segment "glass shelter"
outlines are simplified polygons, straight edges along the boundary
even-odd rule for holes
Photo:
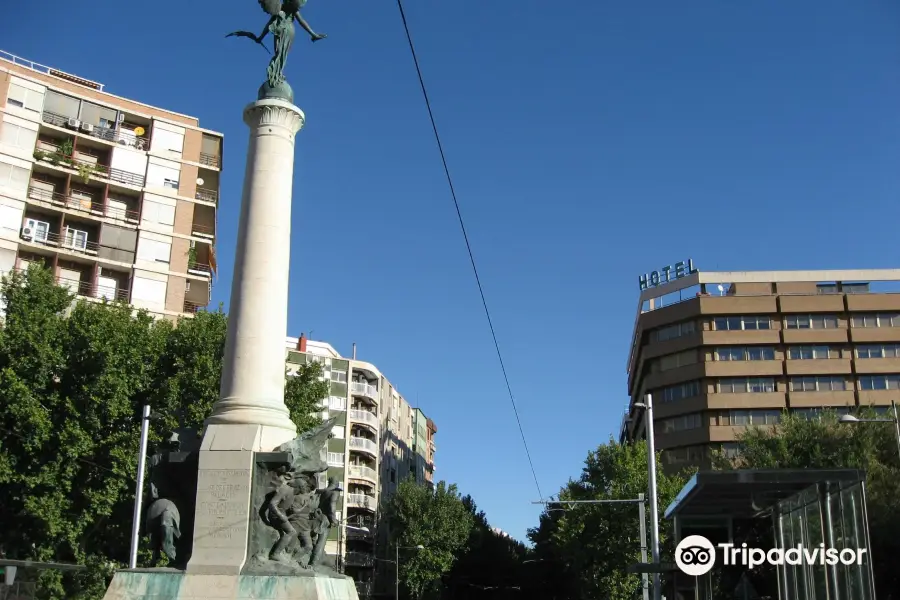
[[[676,569],[669,578],[667,597],[700,600],[755,600],[768,597],[783,600],[875,600],[866,505],[865,473],[850,469],[831,470],[745,470],[700,472],[693,476],[665,512],[665,518],[674,520],[675,544],[690,535],[702,535],[717,546],[715,565],[711,571],[698,577],[689,576]],[[762,565],[751,569],[740,560],[724,561],[726,549],[719,544],[760,549],[775,558],[776,565]]]

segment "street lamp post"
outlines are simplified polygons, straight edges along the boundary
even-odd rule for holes
[[[658,500],[656,474],[656,464],[652,394],[646,394],[644,403],[634,403],[634,407],[644,408],[645,431],[648,449],[648,468],[650,512],[651,529],[650,527],[651,541],[652,562],[656,564],[660,563],[658,509]],[[653,600],[660,600],[661,596],[660,583],[660,575],[657,571],[653,576],[654,580]]]
[[[898,455],[900,455],[900,416],[898,416],[898,410],[896,402],[892,400],[891,404],[893,416],[893,418],[883,419],[860,419],[852,415],[842,415],[839,420],[840,423],[847,424],[870,423],[893,423],[895,426],[895,430],[898,448]]]
[[[140,520],[142,508],[142,501],[149,431],[150,413],[150,405],[144,405],[142,414],[140,442],[136,488],[133,515],[131,542],[129,557],[129,569],[135,569],[137,564],[137,558],[140,530]]]
[[[420,550],[424,550],[426,548],[423,545],[419,544],[420,545],[404,547],[399,546],[395,546],[395,556],[396,560],[394,561],[395,567],[395,600],[399,600],[399,576],[400,572],[399,553],[401,549],[405,550],[410,549]]]

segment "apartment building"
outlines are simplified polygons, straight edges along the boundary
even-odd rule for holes
[[[678,278],[655,278],[658,283],[648,285],[644,277],[628,365],[629,405],[621,423],[621,441],[645,438],[643,409],[633,406],[648,394],[653,394],[655,441],[665,469],[674,471],[689,466],[710,467],[710,449],[722,449],[727,455],[736,453],[735,436],[749,427],[777,424],[785,410],[811,417],[826,407],[843,413],[863,406],[885,411],[900,391],[900,269],[868,270],[756,272],[691,272],[681,269]]]
[[[339,417],[327,446],[328,477],[337,477],[343,488],[341,515],[342,526],[332,533],[325,550],[346,573],[355,579],[360,596],[372,596],[376,569],[385,565],[375,560],[376,543],[387,535],[387,528],[378,526],[380,511],[399,483],[411,475],[424,485],[433,473],[436,426],[420,409],[412,407],[375,365],[355,358],[355,346],[350,359],[343,357],[330,344],[301,337],[286,339],[286,359],[289,372],[295,372],[300,365],[315,361],[322,365],[323,379],[329,383],[330,393],[322,407],[322,418]]]
[[[215,263],[216,219],[222,163],[223,134],[200,128],[198,119],[110,94],[101,84],[0,51],[0,273],[25,268],[31,263],[41,263],[53,271],[58,281],[82,298],[122,300],[171,320],[208,305]]]

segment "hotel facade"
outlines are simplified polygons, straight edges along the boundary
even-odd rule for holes
[[[643,410],[634,404],[653,394],[655,445],[662,453],[662,466],[671,472],[689,466],[710,467],[711,450],[718,449],[731,456],[736,452],[735,436],[750,426],[777,424],[785,410],[809,417],[826,408],[845,413],[866,406],[884,412],[900,394],[900,293],[900,269],[762,272],[702,272],[683,268],[677,277],[642,277],[640,298],[627,369],[630,401],[622,420],[619,439],[626,441],[646,438]]]
[[[101,84],[0,51],[0,272],[7,273],[38,262],[51,269],[58,283],[88,300],[123,300],[156,316],[173,319],[193,313],[209,304],[215,262],[216,220],[222,164],[223,134],[200,128],[199,119],[110,94]]]

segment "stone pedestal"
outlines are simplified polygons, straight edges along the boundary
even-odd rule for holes
[[[138,598],[152,600],[355,600],[359,598],[353,579],[342,575],[267,576],[213,575],[191,575],[172,570],[138,570],[117,571],[103,600],[134,600]]]

